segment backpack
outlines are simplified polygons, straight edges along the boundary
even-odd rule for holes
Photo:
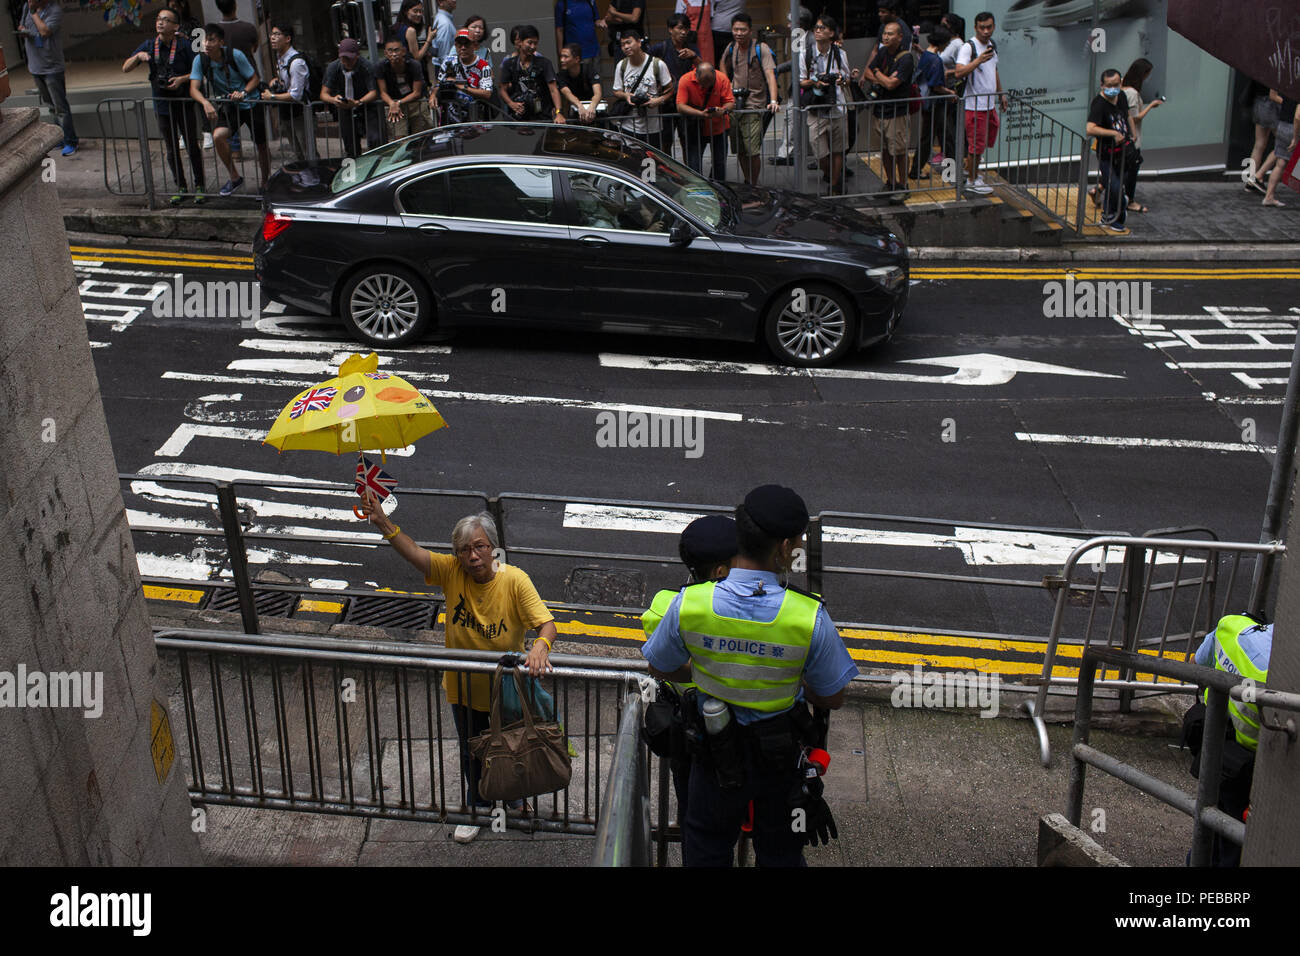
[[[807,89],[799,88],[799,104],[801,108],[817,105],[815,90],[811,87]],[[816,46],[815,42],[805,44],[805,74],[809,77],[813,76],[814,51]],[[833,56],[828,56],[828,70],[832,65],[841,66],[847,65],[842,48],[836,47],[833,43],[830,51]],[[846,71],[842,68],[834,71],[844,75]],[[834,105],[836,100],[832,99],[828,105]],[[795,76],[797,86],[797,72]]]
[[[959,79],[955,79],[952,87],[958,99],[964,98],[964,94],[967,83],[974,71],[973,70],[965,76]],[[977,58],[973,39],[964,45],[971,47],[971,61]]]
[[[308,65],[308,73],[305,93],[307,102],[314,102],[319,100],[322,87],[323,71],[314,58],[297,51],[289,60],[285,70],[291,74],[292,66],[295,60],[301,59]]]

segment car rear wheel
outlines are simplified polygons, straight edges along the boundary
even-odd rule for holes
[[[360,270],[348,280],[340,295],[340,306],[343,319],[354,337],[368,345],[391,347],[407,345],[420,339],[431,326],[433,309],[431,297],[424,285],[412,271],[398,265],[373,265]]]
[[[826,285],[809,283],[786,290],[769,306],[764,323],[765,338],[769,348],[782,364],[804,367],[818,367],[832,365],[849,351],[856,336],[856,319],[849,301],[843,294]]]

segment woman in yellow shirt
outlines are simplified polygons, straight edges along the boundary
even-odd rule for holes
[[[385,515],[374,496],[367,492],[361,508],[395,550],[422,574],[426,584],[439,586],[445,595],[446,647],[521,653],[527,631],[536,630],[538,634],[524,662],[533,677],[550,671],[549,652],[557,634],[553,617],[540,598],[528,575],[521,569],[494,561],[493,554],[499,540],[492,516],[486,512],[461,518],[452,531],[453,555],[434,553],[420,547]],[[481,806],[491,805],[478,796],[479,763],[469,755],[468,740],[488,730],[491,675],[448,671],[443,682],[460,740],[462,772],[471,799]]]

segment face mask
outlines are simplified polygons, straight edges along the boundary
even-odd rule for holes
[[[1119,88],[1102,88],[1101,93],[1108,98],[1115,98],[1120,92]]]

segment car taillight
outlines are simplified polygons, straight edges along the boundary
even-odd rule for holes
[[[287,229],[292,222],[291,218],[278,213],[269,212],[265,215],[262,230],[263,241],[270,242]]]

